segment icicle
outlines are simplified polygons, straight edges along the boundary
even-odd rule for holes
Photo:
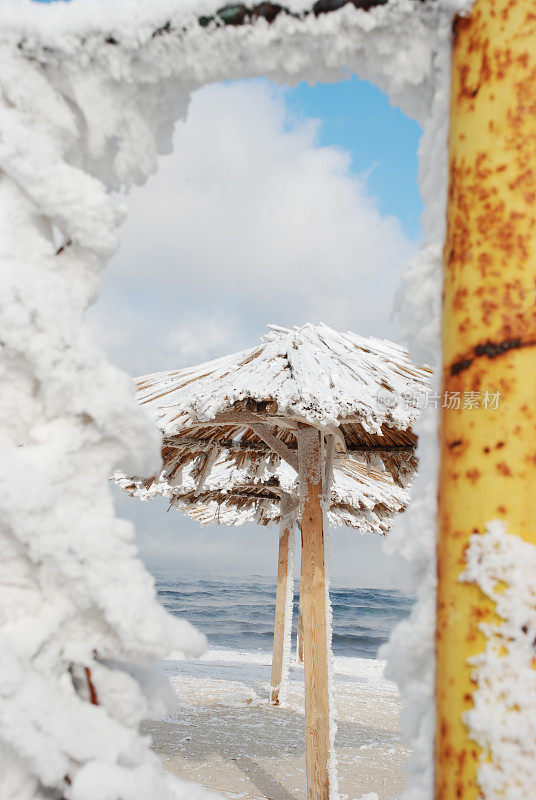
[[[328,434],[324,437],[325,441],[324,450],[325,455],[323,461],[324,465],[323,486],[323,501],[328,511],[331,503],[331,487],[333,480],[333,473],[335,446],[335,436],[332,434]]]
[[[209,474],[218,456],[219,452],[218,448],[213,448],[207,455],[196,484],[195,493],[196,498],[201,493],[207,477]]]
[[[301,589],[301,580],[300,582],[300,588],[298,610],[297,636],[296,639],[296,660],[297,664],[303,666],[303,621],[302,612]]]

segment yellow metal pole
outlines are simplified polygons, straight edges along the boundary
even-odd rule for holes
[[[448,226],[444,255],[445,267],[443,337],[443,393],[439,508],[437,654],[436,800],[477,800],[481,795],[477,782],[479,752],[461,718],[472,706],[475,689],[467,659],[484,650],[486,640],[477,626],[493,618],[494,606],[475,585],[459,583],[470,535],[485,533],[486,523],[494,519],[504,520],[509,531],[536,545],[536,0],[477,0],[469,19],[457,19],[454,28],[451,103]]]

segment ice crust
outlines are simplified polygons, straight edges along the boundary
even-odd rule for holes
[[[282,674],[279,695],[279,699],[280,705],[284,706],[288,692],[291,650],[292,626],[292,622],[294,599],[294,567],[296,548],[296,526],[291,522],[289,526],[288,556],[286,590],[285,597],[283,649]],[[285,526],[281,525],[281,531],[283,532]]]
[[[117,229],[124,215],[109,191],[144,182],[170,147],[173,123],[186,116],[190,93],[207,82],[263,75],[280,82],[341,79],[347,72],[372,81],[425,128],[420,150],[420,186],[425,203],[423,245],[401,288],[399,313],[412,358],[437,366],[439,349],[440,251],[444,235],[449,47],[452,15],[469,4],[450,0],[420,3],[396,0],[365,13],[351,7],[302,21],[288,16],[237,28],[202,29],[195,20],[220,6],[215,0],[124,0],[119,5],[93,0],[46,6],[26,0],[1,0],[0,5],[0,257],[2,263],[0,437],[1,514],[0,711],[1,798],[23,800],[61,796],[69,800],[163,800],[208,794],[167,774],[136,729],[143,716],[161,713],[168,695],[155,678],[154,664],[170,650],[199,654],[204,642],[191,626],[170,619],[156,601],[153,583],[136,556],[131,526],[115,517],[107,476],[116,468],[129,474],[158,472],[160,438],[134,400],[129,379],[110,365],[91,338],[84,314],[97,292],[101,270],[117,246]],[[433,721],[433,663],[436,419],[432,409],[419,421],[421,467],[412,505],[387,544],[408,562],[409,583],[421,596],[409,620],[398,627],[385,653],[404,699],[403,730],[414,751],[404,800],[430,800]],[[89,668],[100,705],[90,704],[85,669]],[[481,724],[476,716],[471,723],[477,733]],[[305,3],[292,0],[291,8],[303,8]]]
[[[209,421],[244,399],[276,401],[278,415],[291,417],[321,428],[336,428],[341,420],[355,416],[368,432],[380,434],[382,425],[407,430],[418,415],[418,408],[406,400],[407,394],[424,396],[428,388],[428,373],[412,364],[405,349],[387,340],[365,338],[350,332],[340,333],[325,325],[308,323],[292,330],[270,325],[262,345],[188,368],[152,374],[138,378],[138,399],[166,436],[174,435],[190,423]]]
[[[143,502],[160,496],[169,498],[173,506],[196,519],[201,524],[243,525],[248,523],[269,524],[276,522],[280,515],[279,502],[265,501],[260,509],[255,506],[238,508],[230,502],[226,503],[226,495],[235,489],[253,484],[261,487],[274,477],[278,479],[280,488],[297,501],[299,492],[297,476],[293,468],[284,462],[273,468],[262,461],[259,465],[235,467],[225,450],[215,462],[204,483],[204,491],[218,493],[219,500],[203,501],[197,505],[188,498],[196,486],[195,467],[188,466],[182,469],[180,476],[169,480],[164,470],[149,486],[143,481],[125,477],[122,473],[116,472],[113,478],[118,485]],[[388,533],[394,515],[404,510],[409,498],[408,489],[398,486],[387,472],[378,472],[368,465],[352,460],[346,460],[337,465],[330,489],[330,502],[324,502],[328,523],[334,526],[348,525],[362,533]],[[390,509],[390,515],[386,513],[385,508]],[[381,504],[382,512],[377,509]]]
[[[498,620],[479,625],[487,640],[486,650],[471,660],[475,668],[473,676],[478,686],[473,696],[474,706],[465,714],[465,720],[481,750],[478,772],[479,785],[486,800],[522,800],[535,795],[536,779],[533,767],[536,757],[536,683],[535,679],[536,603],[536,547],[509,532],[503,522],[496,520],[488,523],[485,535],[472,535],[467,553],[467,567],[461,580],[477,584],[487,597],[493,601]]]

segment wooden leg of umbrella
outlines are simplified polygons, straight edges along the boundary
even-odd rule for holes
[[[299,664],[303,664],[303,612],[302,605],[301,584],[300,580],[300,593],[298,613],[297,638],[297,661]]]
[[[300,579],[299,595],[298,614],[297,633],[296,654],[297,662],[303,665],[303,614],[302,597],[303,575],[303,558],[301,558]],[[303,549],[303,536],[301,533],[301,537],[302,551]]]
[[[289,528],[285,526],[280,530],[276,601],[273,652],[271,680],[270,703],[274,705],[279,705],[279,696],[283,667],[283,657],[285,638],[286,603],[287,599],[289,542],[290,534]]]
[[[323,513],[321,505],[322,485],[321,442],[320,433],[312,427],[300,425],[298,440],[300,475],[300,492],[303,504],[302,519],[302,562],[300,591],[303,610],[304,664],[306,733],[307,800],[330,800],[330,769],[331,765],[327,619],[326,614],[326,589],[324,553]]]

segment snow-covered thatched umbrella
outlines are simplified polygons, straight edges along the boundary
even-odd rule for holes
[[[200,489],[192,465],[174,477],[173,484],[168,481],[166,464],[159,477],[136,481],[116,474],[116,482],[131,495],[145,501],[158,496],[169,498],[171,506],[180,510],[203,525],[214,523],[232,526],[253,523],[264,525],[279,524],[279,548],[270,701],[274,706],[282,702],[288,679],[293,603],[293,559],[295,532],[299,508],[298,473],[284,461],[274,469],[268,469],[264,458],[259,465],[250,463],[238,469],[223,452],[215,462]],[[387,533],[393,515],[404,509],[408,498],[405,489],[396,484],[388,471],[380,472],[368,465],[347,458],[334,465],[332,485],[325,501],[328,522],[333,526],[345,525],[354,527],[361,532]]]
[[[238,467],[264,459],[272,465],[284,460],[298,473],[299,511],[302,535],[301,590],[303,617],[307,767],[308,800],[327,800],[335,783],[334,730],[330,706],[326,577],[324,558],[324,498],[330,490],[335,460],[359,455],[389,472],[400,485],[415,467],[414,449],[417,440],[410,427],[419,410],[411,398],[426,391],[428,372],[411,364],[405,349],[382,340],[364,338],[352,333],[341,334],[325,326],[308,324],[292,330],[271,326],[262,343],[254,348],[187,369],[150,375],[138,380],[138,398],[164,434],[163,454],[171,484],[183,468],[195,461],[196,491],[200,494],[217,458],[222,454]]]

